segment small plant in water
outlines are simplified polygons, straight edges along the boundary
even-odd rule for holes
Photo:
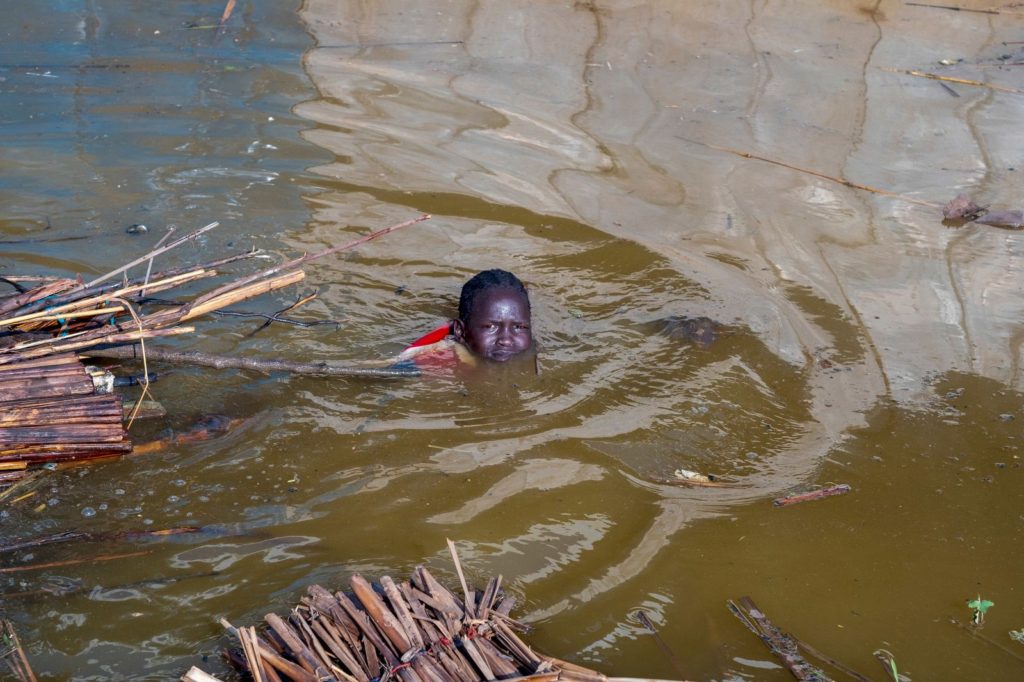
[[[1024,644],[1024,627],[1019,630],[1013,630],[1009,631],[1009,636],[1015,641]]]
[[[884,649],[879,649],[874,652],[874,656],[880,661],[885,669],[892,677],[893,682],[909,682],[909,678],[899,673],[896,663],[894,655],[890,652]]]
[[[994,606],[994,602],[982,599],[979,594],[976,599],[967,602],[967,606],[974,610],[972,621],[976,626],[983,626],[985,614],[990,607]]]

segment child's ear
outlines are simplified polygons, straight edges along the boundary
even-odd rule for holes
[[[456,340],[460,341],[464,341],[465,327],[461,319],[454,319],[451,326],[452,333]]]

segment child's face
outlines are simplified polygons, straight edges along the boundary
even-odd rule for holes
[[[493,289],[481,293],[476,299],[467,321],[455,320],[453,327],[456,337],[477,355],[493,361],[504,362],[531,347],[532,341],[530,311],[528,301],[521,293],[508,289]]]

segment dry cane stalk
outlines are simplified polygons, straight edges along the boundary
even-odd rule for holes
[[[312,630],[301,614],[298,609],[294,609],[290,621],[299,631],[307,645],[312,649],[325,669],[330,670],[334,678],[342,677],[353,682],[355,678],[348,675],[341,669],[334,665],[329,654],[325,651],[319,638]]]
[[[397,673],[399,677],[408,682],[417,682],[421,679],[418,673],[407,667],[401,667],[401,663],[406,662],[400,658],[411,649],[410,643],[399,621],[388,609],[367,581],[361,575],[356,574],[351,577],[350,582],[356,596],[370,618],[393,646],[398,655],[399,659],[396,664],[389,661],[392,671]]]
[[[249,276],[239,281],[227,284],[198,298],[190,305],[194,307],[204,305],[206,301],[217,297],[227,292],[281,272],[292,270],[307,262],[352,249],[362,244],[394,231],[414,224],[429,219],[429,215],[423,214],[417,218],[393,225],[376,231],[347,243],[312,254],[299,257]]]
[[[350,673],[343,673],[345,679],[357,682],[365,682],[369,679],[362,673],[361,668],[345,645],[324,626],[319,618],[309,623],[312,629]]]
[[[176,240],[171,243],[153,250],[139,258],[83,285],[79,285],[82,290],[96,285],[128,270],[133,267],[142,263],[170,250],[187,241],[192,240],[204,233],[218,226],[220,222],[213,222],[205,226]]]
[[[424,646],[424,642],[416,625],[413,620],[411,611],[403,596],[399,591],[393,580],[388,576],[382,576],[380,582],[386,596],[399,620],[409,642],[411,648],[422,649]]]
[[[256,636],[254,628],[250,627],[243,627],[238,629],[238,636],[242,646],[250,674],[253,678],[254,682],[265,682],[266,677],[263,671],[263,667],[257,647],[254,642]]]
[[[480,616],[475,612],[473,599],[467,585],[467,583],[457,552],[454,542],[450,539],[446,539],[464,594],[465,600],[465,606],[467,617],[471,618]]]
[[[326,614],[332,623],[332,631],[351,658],[355,666],[349,666],[350,671],[362,682],[367,682],[372,677],[376,677],[376,672],[371,670],[361,652],[358,641],[358,635],[359,629],[344,611],[336,598],[328,591],[322,587],[314,584],[307,588],[313,607],[322,614]]]
[[[319,677],[321,666],[319,662],[302,642],[297,635],[288,624],[275,614],[271,613],[265,615],[265,620],[272,630],[281,640],[295,658],[301,667],[305,669],[315,677]]]

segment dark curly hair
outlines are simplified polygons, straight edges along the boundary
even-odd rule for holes
[[[458,312],[459,318],[464,324],[468,322],[469,317],[478,296],[487,291],[497,289],[507,289],[523,295],[526,302],[528,311],[530,308],[529,297],[525,286],[515,275],[507,271],[499,269],[491,269],[477,273],[463,285],[460,296]]]

